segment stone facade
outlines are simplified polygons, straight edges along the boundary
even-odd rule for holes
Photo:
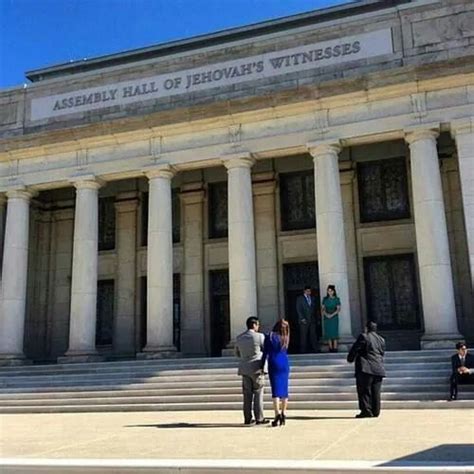
[[[267,329],[282,314],[290,315],[297,285],[317,270],[321,294],[328,283],[335,283],[342,299],[341,340],[348,343],[372,314],[383,314],[386,336],[393,348],[450,347],[456,338],[474,339],[474,155],[474,4],[466,0],[396,0],[353,4],[173,44],[30,72],[28,87],[0,91],[0,246],[3,250],[0,313],[0,358],[3,363],[23,363],[25,359],[78,361],[109,357],[163,357],[171,354],[208,355],[228,346],[244,326],[246,316],[257,313]],[[115,239],[111,249],[100,250],[99,198],[113,198]],[[396,203],[401,212],[377,216],[377,197],[367,204],[366,189],[379,173],[393,180],[390,190],[377,196],[389,212]],[[215,183],[227,183],[226,233],[211,236],[218,205],[212,198]],[[289,192],[301,185],[302,226],[287,226],[288,215],[301,207],[288,208]],[[395,203],[393,195],[405,189],[406,200]],[[399,278],[413,269],[411,284]],[[380,308],[381,299],[392,307]],[[98,333],[107,344],[98,344]]]

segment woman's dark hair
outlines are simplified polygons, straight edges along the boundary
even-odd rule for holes
[[[334,296],[337,297],[337,293],[336,290],[335,285],[328,285],[327,290],[327,295],[325,296],[329,297],[329,290],[332,289],[334,293]]]
[[[272,330],[274,333],[278,334],[280,339],[281,345],[284,348],[288,348],[289,344],[290,332],[289,322],[282,318],[275,324]]]

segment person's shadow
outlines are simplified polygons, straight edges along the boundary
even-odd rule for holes
[[[150,428],[165,429],[172,428],[170,429],[191,428],[246,428],[247,426],[243,424],[231,423],[198,423],[178,422],[173,423],[150,424],[134,425],[126,425],[123,427],[130,428],[137,427],[146,428]]]

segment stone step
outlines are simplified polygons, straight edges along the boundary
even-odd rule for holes
[[[109,397],[119,398],[145,396],[172,396],[200,394],[204,395],[221,394],[240,394],[241,388],[239,384],[234,384],[231,386],[195,387],[185,386],[178,388],[142,389],[142,388],[133,390],[128,388],[124,389],[111,390],[83,391],[76,391],[17,393],[0,393],[0,405],[5,400],[52,399],[59,399],[82,398]],[[383,387],[387,392],[402,393],[446,393],[448,388],[447,384],[439,384],[423,385],[417,384],[405,385],[384,383]],[[355,383],[342,385],[342,384],[330,386],[306,385],[301,386],[290,384],[290,394],[309,394],[325,393],[336,394],[355,390]],[[463,392],[474,392],[474,385],[468,385],[462,388]]]
[[[206,375],[180,375],[170,376],[124,377],[120,375],[109,376],[104,382],[104,377],[97,376],[81,377],[70,379],[55,379],[47,378],[40,381],[25,380],[20,383],[16,381],[8,380],[0,383],[0,390],[4,388],[29,388],[72,386],[79,386],[94,385],[112,383],[118,384],[143,383],[167,383],[203,382],[212,383],[216,380],[215,376]],[[438,377],[442,380],[448,380],[449,376],[447,370],[433,370],[420,372],[414,371],[400,370],[387,373],[389,379],[396,380],[401,377],[416,377],[421,383],[434,377]],[[353,371],[325,372],[310,372],[292,373],[292,379],[312,379],[331,378],[337,380],[350,379],[354,379]],[[219,380],[233,381],[237,377],[234,371],[234,374],[223,374],[219,375]]]
[[[71,405],[29,406],[0,407],[0,413],[82,413],[90,412],[163,411],[238,410],[242,410],[242,401],[237,402],[225,402],[205,403],[201,402],[185,403],[125,404],[87,405],[77,406]],[[453,402],[438,400],[432,401],[426,400],[420,401],[416,400],[386,401],[382,404],[384,409],[474,409],[474,400],[460,400]],[[296,401],[291,403],[291,410],[303,409],[308,410],[339,410],[344,409],[357,410],[357,401]],[[271,411],[273,405],[269,402],[264,402],[265,409]]]
[[[176,403],[218,403],[223,402],[242,403],[242,395],[238,393],[225,394],[224,393],[210,395],[198,394],[149,396],[108,397],[103,396],[91,398],[69,398],[62,400],[53,399],[1,400],[0,407],[17,406],[39,406],[43,407],[61,405],[76,406],[99,405],[111,406],[117,404],[156,404],[167,403],[171,404]],[[350,390],[345,392],[321,393],[291,393],[291,403],[297,402],[340,401],[357,401],[357,395],[355,390]],[[415,392],[411,393],[387,392],[382,392],[382,400],[392,400],[396,401],[409,400],[414,401],[437,400],[444,400],[448,397],[446,391],[429,393]],[[466,400],[474,400],[474,392],[467,393],[463,392],[462,398]],[[271,400],[271,396],[269,392],[265,397],[267,401]]]
[[[225,380],[219,379],[211,381],[192,381],[188,380],[180,381],[164,382],[160,379],[156,382],[146,382],[123,384],[118,384],[114,381],[102,380],[99,385],[81,383],[66,386],[58,385],[52,385],[48,387],[39,387],[35,386],[7,388],[0,389],[0,394],[21,393],[53,393],[59,390],[66,392],[72,392],[83,391],[85,387],[89,391],[136,389],[144,389],[149,390],[158,389],[162,390],[179,388],[184,389],[215,387],[237,387],[240,389],[241,384],[239,377],[233,377]],[[334,388],[340,386],[353,386],[356,381],[352,375],[342,378],[333,377],[331,378],[298,378],[292,377],[290,380],[290,386],[313,386]],[[418,386],[434,384],[448,386],[448,377],[443,374],[443,376],[428,376],[421,379],[417,376],[409,377],[387,378],[384,383],[384,387],[389,384],[394,386],[409,384],[415,384]]]
[[[200,375],[216,376],[225,375],[235,375],[237,368],[234,366],[227,368],[174,369],[151,370],[149,369],[124,370],[110,372],[100,373],[94,371],[90,372],[67,374],[60,372],[43,375],[20,375],[4,377],[0,377],[0,383],[9,382],[35,381],[48,380],[52,378],[66,380],[72,380],[75,378],[84,378],[85,375],[90,378],[128,376],[135,376],[150,377],[160,375],[172,376],[175,375],[187,375],[185,376]],[[408,363],[386,364],[387,373],[403,370],[409,370],[416,371],[423,373],[433,370],[450,370],[450,364],[446,363],[432,362],[422,362],[418,363]],[[296,374],[310,372],[333,372],[352,373],[354,370],[353,366],[346,363],[341,364],[321,365],[314,364],[308,365],[295,365],[291,366],[291,373]]]
[[[214,367],[218,368],[224,366],[235,367],[237,362],[234,357],[224,357],[220,358],[180,358],[174,359],[130,360],[88,363],[33,365],[0,368],[0,377],[24,373],[31,374],[41,372],[84,372],[116,370],[122,368],[154,367],[158,368],[169,367],[202,369],[203,367],[210,368]],[[438,350],[429,351],[410,351],[388,352],[385,359],[387,363],[399,361],[403,362],[418,361],[447,362],[454,351]],[[316,362],[321,365],[333,363],[345,362],[347,354],[343,353],[336,354],[326,353],[291,355],[290,360],[300,364],[310,364]]]

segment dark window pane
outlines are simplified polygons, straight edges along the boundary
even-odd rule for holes
[[[408,196],[407,174],[405,158],[397,158],[372,162],[358,163],[358,179],[361,222],[371,222],[385,220],[392,220],[406,218],[410,217],[409,201]]]
[[[280,192],[281,214],[281,226],[283,231],[313,228],[315,227],[315,205],[314,182],[314,174],[311,170],[306,172],[280,174]]]
[[[173,243],[176,243],[180,241],[180,209],[179,188],[173,188],[172,191],[172,235]],[[146,247],[148,238],[148,221],[149,199],[149,193],[143,193],[142,198],[141,214],[142,230],[142,239],[141,245]]]
[[[228,199],[227,182],[223,182],[219,183],[213,183],[209,184],[208,191],[209,199],[208,203],[209,209],[208,208],[209,216],[209,238],[225,238],[228,234]]]
[[[418,294],[416,284],[414,260],[413,255],[398,255],[396,256],[365,258],[364,262],[368,315],[369,319],[376,321],[381,329],[420,329]]]
[[[115,248],[115,226],[116,228],[115,220],[115,198],[113,197],[99,198],[99,239],[98,237],[99,245],[99,251],[106,250],[111,250]]]
[[[211,356],[220,356],[223,350],[228,344],[230,340],[230,315],[229,292],[229,277],[228,270],[217,270],[209,272],[210,295],[211,341]]]
[[[98,282],[97,305],[96,328],[96,345],[111,345],[113,337],[114,303],[114,280],[103,280]]]

